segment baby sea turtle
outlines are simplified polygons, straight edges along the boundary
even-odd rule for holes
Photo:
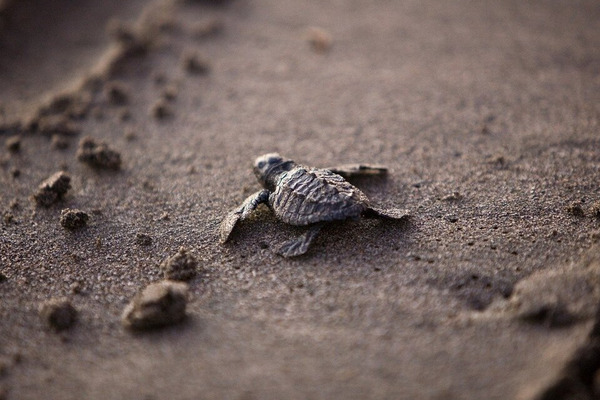
[[[264,189],[249,196],[240,206],[229,213],[222,222],[220,229],[221,242],[225,243],[238,222],[245,219],[262,203],[267,204],[277,218],[286,223],[299,226],[310,226],[309,230],[298,238],[285,242],[276,252],[286,258],[304,254],[323,226],[328,222],[364,217],[371,218],[382,218],[398,220],[405,219],[408,215],[396,210],[384,210],[371,206],[367,197],[363,192],[345,180],[343,176],[348,177],[364,175],[383,175],[387,173],[387,168],[361,165],[347,165],[336,168],[323,169],[307,167],[296,163],[292,160],[283,158],[277,152],[259,156],[254,162],[254,172]]]

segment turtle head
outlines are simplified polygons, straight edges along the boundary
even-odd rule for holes
[[[253,170],[257,178],[264,187],[272,191],[276,185],[276,181],[280,174],[290,170],[294,163],[293,161],[282,157],[277,153],[269,153],[258,157],[255,161]]]

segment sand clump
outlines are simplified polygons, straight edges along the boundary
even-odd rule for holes
[[[171,84],[165,87],[162,92],[162,98],[168,101],[172,101],[175,100],[178,94],[178,90],[176,86]]]
[[[160,99],[153,105],[150,111],[151,114],[155,119],[162,120],[170,118],[174,116],[174,112],[172,108],[164,99]]]
[[[109,76],[115,71],[124,60],[131,56],[146,54],[154,39],[154,35],[150,26],[143,24],[136,26],[128,24],[116,19],[108,21],[106,29],[109,36],[121,46],[119,54],[112,59],[112,64],[107,71]]]
[[[58,134],[53,134],[51,138],[51,148],[61,150],[65,149],[69,146],[69,142],[62,135]]]
[[[197,259],[191,254],[185,248],[181,247],[178,252],[178,253],[168,258],[161,263],[160,269],[165,279],[180,281],[188,281],[196,276],[198,263]]]
[[[137,245],[144,246],[150,246],[152,243],[152,237],[147,234],[141,233],[137,233],[136,235],[135,242]]]
[[[8,151],[12,153],[15,153],[20,151],[21,147],[21,137],[18,135],[8,137],[5,141],[5,146]]]
[[[86,226],[89,219],[89,214],[83,211],[76,209],[70,209],[68,208],[61,211],[60,223],[63,228],[70,230],[75,230],[80,229]]]
[[[10,212],[4,212],[2,216],[3,223],[6,225],[15,224],[16,222],[15,215]]]
[[[85,137],[80,141],[77,153],[77,159],[82,162],[99,169],[112,169],[116,170],[121,168],[121,154],[110,148],[105,142],[97,141],[90,137]]]
[[[106,29],[107,35],[116,41],[124,45],[130,46],[135,44],[139,41],[138,36],[134,27],[121,21],[117,19],[112,19],[107,22]]]
[[[136,295],[133,299],[126,307],[122,315],[122,323],[124,327],[133,330],[146,330],[171,325],[180,322],[185,318],[186,312],[188,285],[184,283],[171,281],[166,280],[151,284]]]
[[[125,105],[129,102],[129,89],[121,82],[111,82],[106,85],[105,90],[105,95],[109,104],[114,105],[120,106]]]
[[[103,75],[106,77],[112,77],[130,60],[134,57],[138,57],[146,55],[158,42],[160,34],[166,31],[171,31],[175,29],[175,24],[172,18],[169,14],[169,7],[159,1],[157,6],[149,7],[140,17],[136,23],[132,24],[123,22],[118,19],[111,19],[106,26],[106,32],[119,46],[106,68]]]
[[[77,311],[66,298],[53,298],[41,304],[39,310],[40,315],[43,321],[52,329],[56,331],[62,331],[71,328],[76,323],[77,317]]]
[[[58,171],[40,184],[37,192],[32,196],[37,205],[47,207],[64,198],[64,196],[71,187],[70,183],[71,179],[67,173],[63,171]]]
[[[124,138],[128,141],[134,141],[136,138],[137,140],[137,135],[136,130],[132,127],[127,127],[124,131]]]
[[[585,216],[585,213],[583,208],[581,202],[575,202],[570,204],[566,207],[566,211],[570,214],[577,217],[581,217]]]
[[[600,202],[597,202],[593,204],[591,208],[591,215],[595,218],[599,220],[600,220]]]
[[[183,55],[181,63],[184,70],[190,74],[199,75],[204,75],[210,73],[210,66],[209,62],[198,54],[194,52],[188,52]]]

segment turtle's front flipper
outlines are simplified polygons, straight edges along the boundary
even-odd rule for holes
[[[225,243],[229,238],[238,221],[245,219],[250,213],[256,209],[259,204],[268,202],[270,192],[266,189],[264,189],[251,195],[245,199],[241,206],[230,212],[227,215],[220,225],[220,239],[221,243]]]
[[[411,216],[403,210],[393,209],[383,209],[375,207],[370,207],[363,212],[362,216],[366,218],[377,218],[397,220],[406,220]]]
[[[386,167],[378,165],[360,164],[345,164],[347,165],[336,166],[338,167],[326,168],[334,173],[338,174],[347,179],[362,176],[383,176],[387,175],[388,170]]]
[[[299,237],[286,242],[278,249],[277,249],[276,253],[286,258],[298,256],[304,254],[308,249],[313,240],[314,240],[324,225],[325,224],[320,223],[312,225],[309,230]]]

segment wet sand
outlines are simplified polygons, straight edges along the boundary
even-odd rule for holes
[[[381,1],[298,2],[283,0],[78,2],[17,0],[0,2],[0,139],[21,138],[0,150],[0,201],[3,217],[0,247],[0,399],[226,398],[230,399],[309,398],[528,399],[599,395],[596,312],[600,299],[600,266],[595,245],[600,239],[600,89],[600,7],[595,1],[563,2]],[[407,209],[413,217],[407,225],[365,219],[327,226],[306,255],[288,260],[273,253],[278,244],[305,231],[278,222],[265,207],[241,225],[228,245],[218,244],[218,226],[227,212],[260,187],[250,170],[254,157],[273,150],[313,167],[358,162],[384,164],[391,169],[387,179],[353,179],[377,206]],[[121,326],[121,313],[138,291],[164,278],[160,265],[184,247],[198,260],[197,273],[189,280],[187,318],[181,323],[148,332],[133,332]],[[63,330],[53,329],[39,313],[39,305],[64,296],[77,311],[76,323]],[[43,181],[62,169],[70,176],[70,188],[47,205],[31,200]],[[84,226],[66,230],[61,224],[61,210],[81,210],[89,216]],[[105,151],[81,158],[86,136]],[[580,354],[592,354],[586,367]]]

